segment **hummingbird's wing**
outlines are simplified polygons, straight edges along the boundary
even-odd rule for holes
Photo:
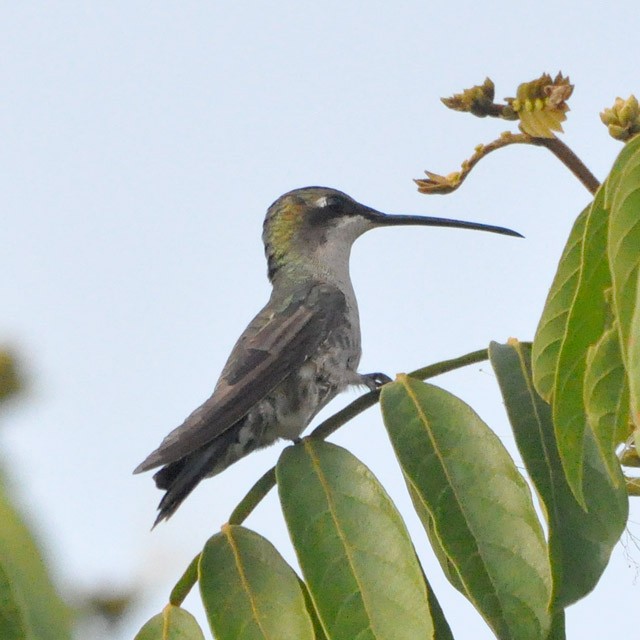
[[[259,401],[274,389],[287,375],[301,366],[307,358],[314,354],[333,326],[342,320],[346,309],[346,301],[342,292],[332,285],[316,284],[302,296],[293,296],[283,310],[276,313],[271,305],[267,305],[250,324],[235,346],[212,396],[180,425],[166,436],[159,447],[148,456],[133,472],[138,473],[176,461],[202,447],[223,433],[246,414]]]

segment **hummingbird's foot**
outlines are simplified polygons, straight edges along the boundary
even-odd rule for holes
[[[392,379],[388,375],[378,372],[374,372],[376,373],[365,374],[361,375],[363,383],[372,391],[378,389],[384,385],[392,381]]]

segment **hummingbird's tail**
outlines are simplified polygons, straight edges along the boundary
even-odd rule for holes
[[[255,431],[251,424],[247,425],[247,416],[237,422],[213,440],[189,454],[162,467],[153,477],[158,488],[166,491],[158,506],[159,513],[152,528],[162,521],[169,518],[203,479],[218,474],[230,465],[255,449],[271,443],[273,439],[257,444],[253,435]]]
[[[154,523],[152,529],[163,520],[169,518],[199,483],[207,475],[211,465],[209,452],[205,450],[196,452],[164,467],[153,476],[158,488],[166,491],[158,506],[159,513]]]
[[[226,460],[230,448],[235,441],[233,430],[229,433],[225,433],[203,447],[180,459],[166,465],[153,475],[157,488],[167,491],[158,505],[159,512],[152,529],[161,521],[169,518],[202,480],[208,476],[218,473],[228,466]]]

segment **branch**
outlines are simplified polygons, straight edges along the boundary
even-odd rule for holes
[[[450,193],[459,187],[479,161],[495,150],[514,144],[528,144],[545,147],[555,155],[580,181],[591,194],[595,194],[600,185],[597,179],[571,149],[559,139],[555,137],[535,137],[525,133],[518,133],[504,132],[495,140],[487,144],[481,144],[476,147],[473,155],[462,163],[460,171],[443,176],[431,172],[425,171],[427,178],[413,180],[418,186],[418,192],[429,194],[445,194]]]
[[[516,134],[506,131],[501,134],[499,138],[487,144],[480,144],[475,147],[474,154],[469,158],[463,161],[460,171],[451,173],[445,177],[425,170],[428,179],[414,179],[420,193],[431,194],[447,194],[457,189],[467,177],[476,164],[490,153],[498,149],[514,144],[526,144],[530,143],[530,136],[524,133]]]
[[[557,138],[532,138],[531,139],[532,144],[545,147],[555,155],[574,175],[593,196],[601,185],[598,180],[574,152],[563,142]]]

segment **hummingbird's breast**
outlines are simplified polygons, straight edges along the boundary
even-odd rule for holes
[[[210,473],[215,474],[252,450],[266,446],[281,438],[296,440],[319,411],[339,393],[351,385],[362,385],[363,381],[357,370],[361,355],[361,337],[357,303],[349,281],[338,286],[321,278],[310,285],[306,284],[293,292],[275,290],[270,301],[249,326],[238,342],[223,372],[223,379],[233,382],[237,377],[252,376],[253,358],[251,349],[245,348],[247,343],[254,344],[259,335],[267,344],[263,348],[276,349],[280,339],[274,340],[271,335],[282,336],[281,327],[285,327],[298,305],[304,306],[311,315],[325,318],[314,325],[312,320],[308,326],[318,326],[315,330],[304,329],[296,340],[297,356],[286,351],[273,353],[274,361],[294,361],[285,377],[249,410],[246,415],[225,433],[225,452]],[[318,289],[325,295],[318,298],[314,293]],[[307,353],[300,359],[301,352]]]
[[[298,437],[317,413],[339,393],[351,385],[361,383],[357,370],[361,355],[360,329],[358,319],[357,306],[351,307],[347,306],[346,312],[334,324],[332,329],[314,352],[297,371],[293,371],[279,386],[272,395],[275,420],[273,426],[275,437],[294,439]]]

